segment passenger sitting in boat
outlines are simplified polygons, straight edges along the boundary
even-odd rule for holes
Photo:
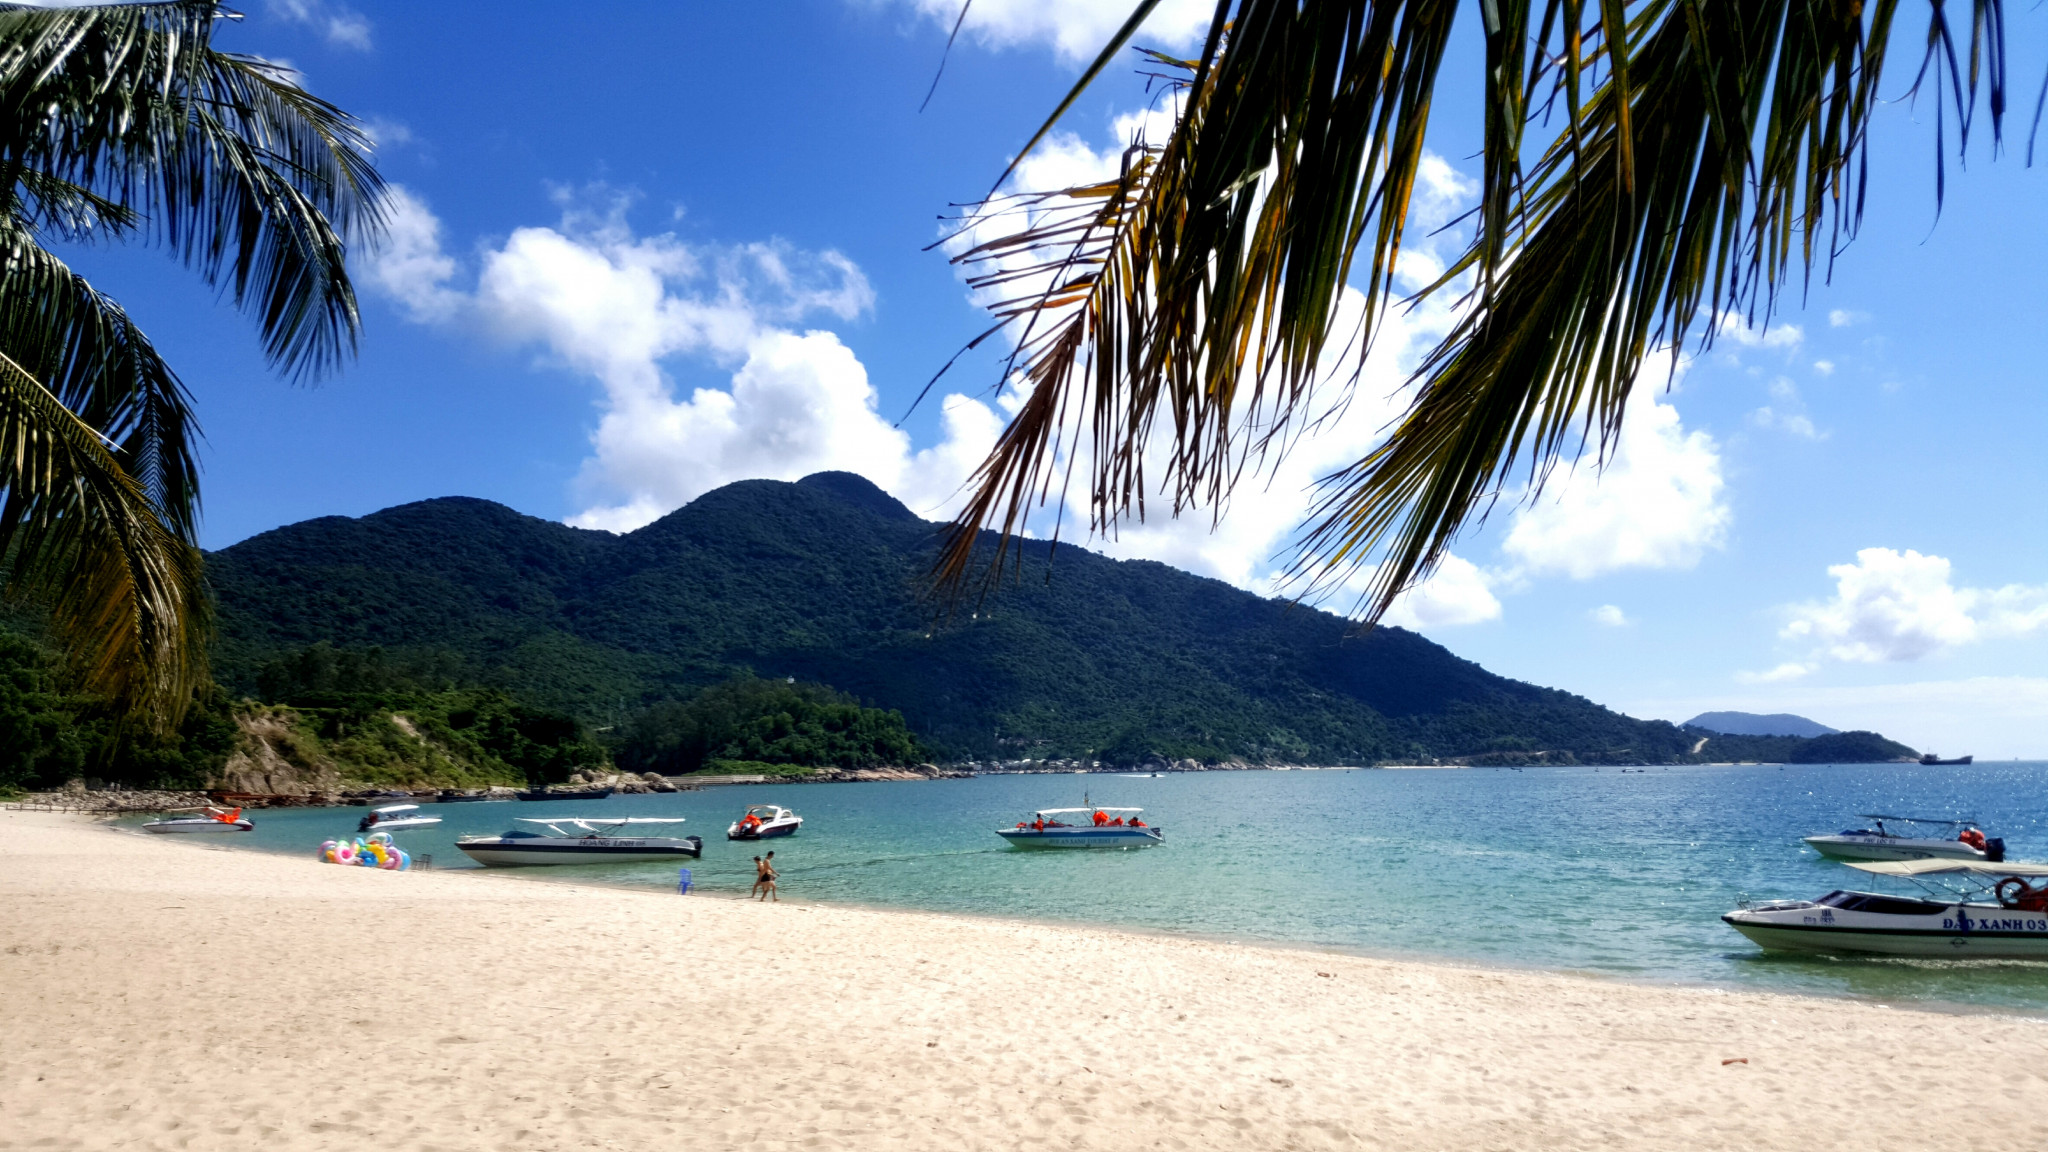
[[[1124,818],[1118,817],[1109,821],[1110,826],[1122,827],[1125,823]]]
[[[1148,826],[1139,817],[1133,816],[1129,822],[1129,826],[1139,828],[1143,828]]]
[[[1966,828],[1958,837],[1959,841],[1981,851],[1985,851],[1985,838],[1983,833],[1975,828]]]
[[[1046,823],[1042,816],[1034,821],[1032,827],[1037,831],[1041,832],[1046,828]]]
[[[1108,822],[1107,814],[1099,810],[1093,814],[1093,823],[1097,826],[1106,826]]]

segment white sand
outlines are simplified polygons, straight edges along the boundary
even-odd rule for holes
[[[2032,1018],[1927,1014],[1842,1001],[1626,985],[1560,975],[1455,968],[969,918],[590,889],[464,872],[385,873],[115,833],[73,817],[0,812],[0,1148],[386,1149],[1153,1148],[1250,1149],[2048,1149],[2048,1025]]]

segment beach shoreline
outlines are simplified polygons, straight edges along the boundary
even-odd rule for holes
[[[787,901],[780,905],[565,883],[518,883],[463,870],[388,874],[279,855],[113,834],[77,816],[0,812],[0,988],[0,1146],[290,1148],[365,1142],[387,1148],[635,1147],[682,1138],[723,1147],[971,1148],[1018,1143],[1081,1147],[1722,1148],[1919,1148],[1941,1142],[1936,1125],[1863,1125],[1909,1099],[1968,1099],[1973,1147],[2048,1146],[2046,1022],[2008,1014],[1956,1014],[1853,1000],[1630,982],[1609,977],[1380,958],[1339,951],[986,917]]]

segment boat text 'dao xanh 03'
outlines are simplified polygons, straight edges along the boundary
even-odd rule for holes
[[[1724,914],[1722,920],[1762,947],[1783,950],[1961,958],[2048,958],[2048,863],[1995,862],[1941,859],[1848,862],[1848,866],[1869,873],[1903,878],[1919,886],[1931,898],[1909,898],[1857,891],[1834,891],[1816,900],[1775,901],[1748,905]]]
[[[997,829],[996,833],[1016,848],[1123,848],[1149,846],[1163,841],[1162,830],[1145,824],[1140,817],[1143,809],[1118,807],[1053,808],[1034,812],[1032,821],[1020,822],[1013,828]],[[1076,816],[1079,820],[1071,824],[1061,820],[1061,816]]]
[[[1846,830],[1838,834],[1807,836],[1803,841],[1822,855],[1842,861],[1892,861],[1942,858],[1994,862],[2002,861],[2005,848],[2003,839],[1987,837],[1970,820],[1946,820],[1871,814],[1862,814],[1859,818],[1875,822],[1872,827]],[[1902,831],[1887,827],[1887,823],[1910,826]]]
[[[681,824],[685,818],[620,817],[616,818],[560,817],[556,818],[516,818],[519,822],[543,826],[547,832],[510,831],[499,836],[478,836],[459,839],[455,846],[480,864],[491,866],[513,866],[668,861],[678,858],[699,858],[702,848],[702,838],[619,835],[631,826]]]

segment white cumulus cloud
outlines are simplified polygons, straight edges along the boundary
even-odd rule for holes
[[[1588,612],[1588,617],[1596,623],[1608,627],[1623,627],[1630,623],[1625,613],[1619,606],[1608,604],[1594,608]]]
[[[1855,563],[1832,566],[1827,570],[1837,583],[1832,599],[1792,607],[1781,637],[1817,643],[1817,653],[1839,661],[1861,663],[1915,661],[1982,639],[2024,635],[2048,626],[2048,586],[2009,585],[1992,590],[1954,586],[1951,564],[1945,557],[1886,548],[1860,549]]]
[[[852,321],[872,308],[873,291],[859,269],[841,253],[804,251],[779,241],[719,246],[687,244],[670,234],[638,236],[625,221],[629,197],[564,193],[561,223],[521,228],[479,254],[475,289],[457,288],[462,264],[442,247],[440,222],[416,195],[396,189],[390,237],[371,261],[369,281],[422,322],[459,326],[517,345],[538,346],[549,361],[598,383],[601,415],[578,483],[587,505],[570,523],[620,532],[634,529],[721,485],[749,478],[794,479],[823,469],[860,472],[925,515],[946,516],[960,483],[993,443],[1000,421],[984,404],[956,395],[942,400],[943,441],[920,452],[881,415],[864,367],[835,332],[802,325],[818,319]],[[679,395],[665,365],[680,356],[731,369],[728,384]]]
[[[1047,45],[1069,62],[1092,61],[1136,7],[1130,0],[973,0],[961,29],[962,37],[995,48]],[[1208,0],[1163,0],[1134,41],[1137,46],[1186,48],[1197,44],[1206,33],[1216,6]],[[949,33],[961,16],[964,0],[893,0],[912,9]]]
[[[1814,665],[1796,662],[1785,662],[1762,672],[1739,671],[1733,676],[1738,682],[1751,684],[1785,682],[1803,677],[1816,670]]]
[[[1637,390],[1612,456],[1603,469],[1587,458],[1574,471],[1557,473],[1536,500],[1517,510],[1501,549],[1531,575],[1561,574],[1582,580],[1615,570],[1688,568],[1721,543],[1732,514],[1723,499],[1724,481],[1718,447],[1706,432],[1685,430],[1675,407],[1661,402],[1648,387]]]
[[[368,52],[372,47],[371,24],[362,14],[343,4],[330,4],[320,0],[269,0],[268,10],[279,19],[314,29],[333,45]]]

